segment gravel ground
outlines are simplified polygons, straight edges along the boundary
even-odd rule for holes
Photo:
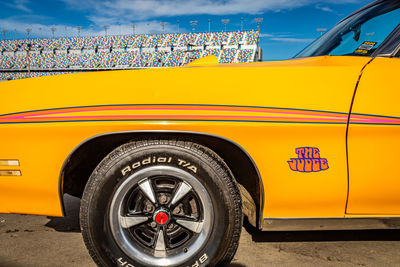
[[[245,224],[242,234],[238,251],[231,265],[236,267],[245,266],[371,266],[400,266],[400,230],[348,231],[294,232],[261,232]],[[0,214],[0,267],[77,266],[95,266],[87,252],[80,234],[78,217],[79,205],[79,200],[71,197],[66,198],[68,217],[62,218],[24,215]]]

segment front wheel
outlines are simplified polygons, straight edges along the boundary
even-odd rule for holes
[[[241,199],[237,185],[229,169],[220,157],[209,149],[196,143],[170,140],[147,140],[128,143],[116,149],[105,158],[94,171],[87,184],[82,198],[80,219],[83,238],[91,256],[99,266],[208,266],[223,265],[230,262],[237,249],[242,223]]]

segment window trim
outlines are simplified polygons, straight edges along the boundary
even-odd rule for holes
[[[345,20],[346,20],[355,15],[361,12],[374,6],[382,3],[388,1],[392,1],[390,0],[379,0],[375,1],[361,8],[347,16],[341,20],[336,24],[338,24]]]
[[[371,57],[393,57],[398,51],[400,47],[400,23],[389,35],[376,50],[372,53]]]

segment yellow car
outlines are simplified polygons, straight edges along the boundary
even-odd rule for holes
[[[400,1],[376,1],[347,17],[293,59],[279,62],[218,65],[214,58],[205,58],[181,68],[115,71],[64,75],[4,82],[0,84],[0,212],[63,216],[63,194],[81,197],[80,221],[84,240],[94,261],[100,266],[212,266],[228,263],[234,255],[238,245],[244,215],[253,226],[265,230],[285,230],[379,228],[396,226],[390,222],[400,217],[400,183],[398,155],[400,148],[400,90],[399,85]]]

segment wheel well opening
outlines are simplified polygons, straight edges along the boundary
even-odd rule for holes
[[[239,185],[242,197],[244,213],[255,227],[260,227],[261,223],[260,219],[263,206],[263,192],[261,178],[255,165],[250,156],[237,144],[229,140],[217,136],[198,133],[172,132],[132,132],[130,133],[114,133],[95,137],[80,145],[70,156],[62,171],[60,185],[60,191],[62,195],[67,194],[78,197],[82,196],[85,186],[91,174],[100,162],[104,158],[117,147],[132,140],[147,139],[175,139],[191,141],[198,143],[211,149],[221,157],[226,163],[232,172]]]

